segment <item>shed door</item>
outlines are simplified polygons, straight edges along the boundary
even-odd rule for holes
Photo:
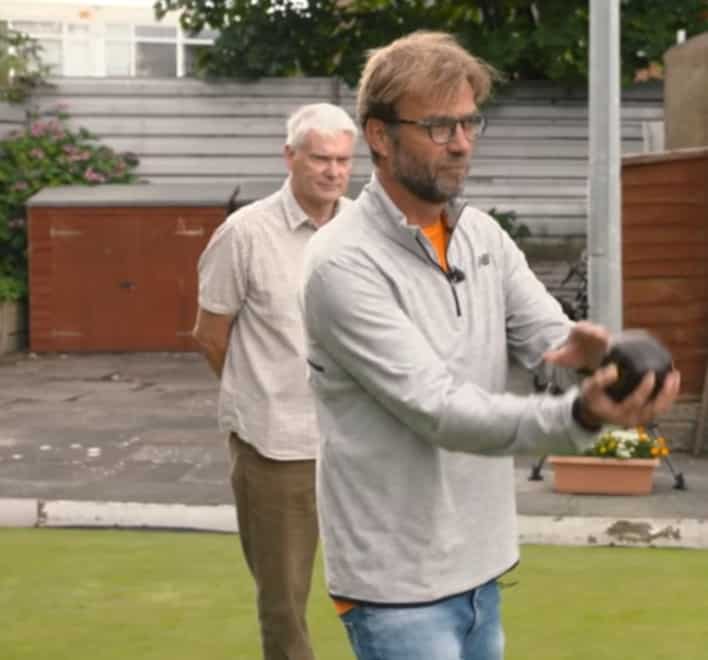
[[[177,350],[193,350],[195,346],[191,337],[197,309],[197,261],[213,231],[223,218],[221,210],[198,208],[145,209],[144,221],[140,224],[137,272],[140,285],[136,311],[142,318],[151,319],[150,323],[142,324],[140,341],[145,348],[169,348]]]
[[[221,208],[91,208],[53,209],[48,213],[51,268],[48,272],[50,319],[49,343],[41,346],[47,350],[88,351],[195,350],[191,335],[197,304],[197,260],[216,226],[224,219]]]
[[[126,216],[121,209],[62,209],[52,213],[50,233],[53,259],[53,331],[59,350],[114,350],[129,344],[135,332],[134,320],[136,265],[136,247],[138,243],[138,221],[133,217]]]

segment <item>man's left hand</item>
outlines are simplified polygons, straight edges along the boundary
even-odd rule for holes
[[[573,326],[565,343],[556,350],[548,351],[543,356],[545,361],[561,367],[593,371],[599,367],[609,348],[610,334],[604,327],[588,321],[579,321]]]

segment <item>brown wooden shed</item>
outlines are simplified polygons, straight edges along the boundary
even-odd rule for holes
[[[225,219],[225,207],[235,185],[217,184],[151,184],[60,187],[42,190],[28,202],[29,282],[29,343],[31,351],[188,351],[196,348],[191,336],[196,310],[197,286],[196,263],[213,231]],[[243,186],[239,199],[245,203],[273,191],[273,183],[261,185],[256,182]]]
[[[667,344],[682,375],[682,394],[696,396],[702,391],[708,358],[708,146],[660,153],[625,157],[622,162],[622,242],[624,327],[644,327]]]

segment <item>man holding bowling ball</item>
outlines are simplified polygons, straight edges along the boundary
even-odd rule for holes
[[[316,399],[321,441],[317,469],[318,507],[329,591],[358,660],[501,660],[505,650],[497,579],[518,563],[513,454],[583,453],[603,422],[634,427],[668,410],[679,391],[679,375],[671,371],[654,397],[655,374],[649,371],[628,395],[617,402],[605,391],[618,380],[618,364],[601,365],[612,343],[608,331],[594,323],[571,323],[532,272],[513,241],[488,214],[458,201],[474,150],[487,124],[480,108],[490,90],[493,71],[446,34],[419,31],[371,53],[358,85],[357,114],[373,159],[374,175],[355,202],[315,235],[307,249],[302,290],[309,378]],[[545,365],[565,394],[518,396],[505,391],[510,358],[533,370]],[[591,373],[577,386],[566,387],[580,369]]]
[[[567,342],[557,350],[547,352],[544,356],[545,361],[563,367],[583,369],[580,363],[584,360],[593,373],[581,383],[580,394],[576,399],[575,414],[579,422],[592,429],[608,424],[630,427],[645,425],[658,415],[667,411],[677,396],[680,385],[680,374],[673,368],[670,354],[661,344],[647,333],[636,331],[624,332],[613,338],[603,327],[587,322],[579,322],[571,330]],[[599,360],[583,358],[583,344],[587,335],[595,335],[600,349]],[[578,345],[574,346],[577,336]]]

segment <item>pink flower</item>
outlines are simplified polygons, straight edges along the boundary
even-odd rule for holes
[[[39,137],[44,135],[47,129],[47,123],[40,121],[35,121],[31,126],[30,130],[32,137]]]
[[[68,156],[68,160],[71,162],[77,162],[84,161],[89,159],[91,155],[89,151],[77,151]]]
[[[14,186],[14,190],[19,191],[27,190],[29,186],[28,186],[27,182],[23,181],[17,181]]]
[[[64,137],[65,133],[62,123],[56,119],[53,119],[48,122],[47,127],[48,131],[52,134],[53,137],[60,139]]]
[[[68,162],[77,162],[87,160],[92,156],[89,150],[83,150],[79,149],[76,145],[70,144],[62,147],[64,153],[68,155]]]
[[[105,182],[106,178],[103,174],[97,172],[90,167],[88,167],[84,173],[84,178],[87,182],[94,183],[101,183]]]
[[[45,154],[43,150],[41,148],[35,147],[37,148],[33,148],[30,152],[30,156],[38,160],[41,160],[45,158]]]

